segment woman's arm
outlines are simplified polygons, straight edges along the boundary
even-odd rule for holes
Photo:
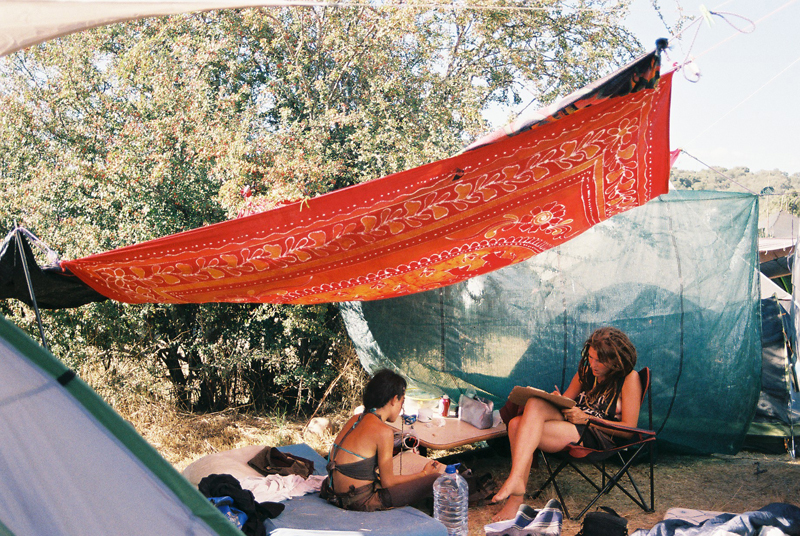
[[[571,408],[563,409],[561,411],[565,420],[576,425],[588,423],[588,415],[575,405]],[[568,388],[563,395],[564,396],[573,400],[577,400],[581,390],[579,374],[576,372],[572,379]]]
[[[567,389],[562,395],[573,400],[577,400],[579,393],[580,395],[581,387],[579,377],[577,372],[573,377]]]
[[[565,420],[573,424],[585,424],[588,420],[588,415],[575,405],[572,408],[562,409],[561,412]],[[581,386],[578,372],[573,377],[567,390],[562,395],[573,400],[577,400],[581,390]]]
[[[632,371],[625,379],[620,396],[620,402],[622,407],[620,424],[630,427],[637,427],[641,405],[642,395],[642,388],[638,372]],[[631,434],[625,434],[626,437]]]
[[[386,488],[421,478],[436,473],[441,473],[444,466],[438,462],[432,460],[428,462],[421,472],[408,475],[394,475],[393,458],[394,435],[392,430],[385,424],[385,430],[381,430],[378,438],[377,451],[381,485]]]

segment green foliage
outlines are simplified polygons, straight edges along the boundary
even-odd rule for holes
[[[718,167],[713,169],[706,169],[699,171],[692,171],[676,169],[671,170],[671,182],[676,189],[698,190],[735,191],[752,193],[760,196],[759,204],[760,220],[764,220],[768,215],[784,211],[800,217],[800,173],[790,174],[776,169],[753,172],[747,167],[739,167],[728,169]]]
[[[493,103],[514,104],[533,95],[535,107],[577,88],[630,60],[640,49],[634,38],[621,26],[628,0],[621,0],[613,10],[604,2],[583,2],[604,9],[576,11],[558,0],[544,3],[550,10],[517,9],[517,4],[500,1],[497,9],[471,9],[469,0],[458,9],[433,10],[422,5],[277,8],[220,11],[138,21],[79,33],[20,52],[0,61],[0,197],[0,220],[8,228],[17,220],[67,258],[75,258],[179,232],[270,207],[285,200],[309,197],[449,156],[489,128],[481,113]],[[241,305],[126,305],[108,302],[68,311],[46,312],[44,322],[54,353],[76,368],[89,361],[101,362],[111,381],[118,360],[137,361],[149,374],[169,378],[174,398],[186,408],[213,411],[235,403],[306,410],[319,398],[345,360],[345,337],[334,306],[292,307]],[[34,334],[33,314],[19,304],[5,303],[1,311]]]

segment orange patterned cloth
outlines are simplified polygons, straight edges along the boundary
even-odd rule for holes
[[[166,303],[251,302],[304,304],[389,298],[445,286],[522,261],[573,238],[603,220],[644,203],[668,190],[669,161],[668,136],[671,75],[659,76],[658,54],[653,53],[567,99],[566,103],[509,131],[492,134],[457,156],[264,212],[61,264],[101,294],[118,301],[132,303],[160,302]]]

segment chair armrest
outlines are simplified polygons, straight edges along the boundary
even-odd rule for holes
[[[631,433],[646,437],[650,436],[655,437],[656,433],[655,431],[627,426],[620,424],[603,421],[595,417],[589,417],[589,424],[597,427],[603,429]]]

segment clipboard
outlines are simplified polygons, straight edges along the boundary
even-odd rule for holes
[[[536,397],[544,399],[561,409],[568,409],[575,406],[575,401],[569,398],[563,396],[550,393],[533,387],[515,386],[512,390],[508,397],[509,401],[520,406],[524,406],[528,399],[532,397]]]

